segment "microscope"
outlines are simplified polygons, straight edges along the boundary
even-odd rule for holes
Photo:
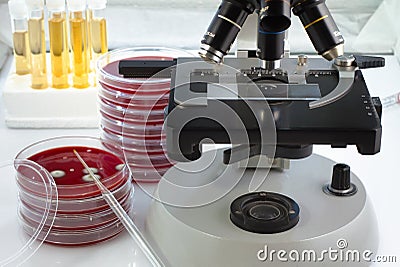
[[[155,193],[146,222],[146,234],[171,266],[369,266],[378,247],[378,231],[375,213],[360,178],[355,175],[347,163],[337,163],[327,158],[312,153],[313,144],[329,145],[333,148],[343,148],[354,144],[361,155],[372,155],[379,152],[381,141],[381,105],[379,99],[370,95],[360,69],[385,66],[383,58],[344,54],[344,40],[327,7],[324,0],[223,0],[201,42],[199,58],[178,58],[167,68],[164,62],[152,70],[164,69],[171,77],[171,89],[169,105],[165,111],[166,148],[170,158],[178,162],[162,178]],[[286,32],[291,24],[291,12],[299,17],[319,56],[309,58],[305,56],[289,57],[285,50]],[[237,57],[226,56],[242,28],[256,28],[257,40],[256,50],[238,50]],[[206,151],[207,143],[219,148]],[[253,24],[245,25],[249,16],[253,17]]]

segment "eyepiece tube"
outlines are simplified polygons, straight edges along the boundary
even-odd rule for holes
[[[290,27],[291,23],[291,5],[289,0],[262,0],[261,3],[259,15],[260,21],[260,25],[263,31],[268,32],[280,32],[284,31]]]
[[[224,56],[228,53],[240,30],[248,16],[253,13],[255,8],[253,4],[246,1],[232,0],[224,0],[219,7],[201,42],[199,54],[204,60],[218,64],[222,62]]]
[[[325,3],[325,0],[294,0],[292,4],[293,8],[292,10],[295,15],[299,17],[313,44],[318,53],[328,60],[332,60],[344,54],[343,47],[344,49],[344,39],[330,13]]]

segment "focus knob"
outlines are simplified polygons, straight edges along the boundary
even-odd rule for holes
[[[333,172],[332,179],[330,187],[333,189],[338,190],[346,190],[350,189],[351,184],[350,181],[350,166],[349,166],[345,164],[336,164],[333,169]]]
[[[333,171],[331,183],[323,187],[324,192],[330,195],[341,196],[349,196],[354,195],[357,191],[357,187],[353,184],[351,182],[351,177],[350,166],[340,163],[342,164],[337,164],[333,167]]]

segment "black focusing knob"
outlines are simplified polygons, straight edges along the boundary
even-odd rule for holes
[[[357,188],[353,183],[352,185],[350,176],[351,178],[350,166],[340,163],[334,166],[333,169],[331,184],[326,185],[324,188],[324,192],[331,195],[340,196],[349,196],[353,195],[357,192]]]
[[[293,199],[281,194],[269,192],[255,192],[240,196],[233,201],[230,208],[231,209],[230,218],[233,224],[242,229],[251,232],[265,234],[270,234],[284,232],[294,227],[298,223],[300,210],[298,204]]]
[[[348,165],[344,164],[336,164],[333,169],[333,172],[331,184],[331,188],[335,189],[336,190],[346,190],[350,189],[350,168]]]

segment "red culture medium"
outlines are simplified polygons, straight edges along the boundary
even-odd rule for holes
[[[73,151],[77,151],[92,170],[100,177],[100,181],[107,187],[122,206],[126,212],[130,212],[132,208],[133,187],[131,181],[128,167],[119,157],[111,152],[98,148],[79,145],[73,146],[66,146],[54,147],[27,155],[28,159],[37,163],[49,171],[52,175],[57,186],[57,190],[59,194],[58,207],[52,202],[49,215],[45,222],[43,233],[50,231],[47,236],[39,235],[38,239],[45,239],[45,242],[60,245],[72,246],[92,244],[110,239],[122,232],[123,228],[117,217],[103,198],[99,189]],[[19,188],[19,194],[20,202],[19,215],[23,230],[31,236],[40,223],[42,210],[48,203],[46,196],[46,190],[35,177],[24,168],[17,168],[17,184]],[[83,143],[85,138],[80,139],[75,137],[71,137],[71,142]],[[33,151],[39,145],[57,141],[53,140],[35,144]],[[106,143],[97,139],[99,143],[106,147]],[[60,143],[69,138],[60,138]],[[87,138],[92,143],[94,139]]]
[[[105,61],[101,69],[98,82],[100,86],[99,95],[99,102],[100,112],[102,116],[101,125],[102,134],[100,138],[120,145],[120,151],[112,150],[119,154],[123,154],[131,171],[134,180],[138,182],[155,182],[159,181],[161,177],[173,164],[166,155],[164,149],[161,145],[165,139],[165,135],[162,130],[164,119],[164,109],[168,105],[170,86],[170,79],[166,78],[125,78],[119,74],[119,63],[121,59],[128,60],[172,60],[172,57],[164,56],[143,56],[143,53],[154,53],[154,51],[139,51],[140,56],[134,56],[138,51],[132,50],[129,55],[124,58],[117,53],[111,53],[109,58]],[[128,53],[126,51],[121,51],[122,56]],[[113,60],[113,56],[118,58]],[[168,54],[168,50],[164,53]]]
[[[93,181],[86,181],[82,178],[88,174],[73,152],[74,148],[81,155],[89,167],[97,169],[96,174],[100,176],[103,184],[110,190],[120,187],[128,178],[128,172],[125,167],[120,167],[125,164],[119,157],[107,151],[96,148],[80,146],[67,146],[54,148],[40,152],[29,157],[28,159],[34,161],[48,170],[51,174],[55,171],[61,171],[66,174],[58,178],[53,175],[58,191],[59,199],[81,199],[95,196],[99,196],[101,192]],[[45,196],[46,192],[40,183],[36,183],[34,179],[28,175],[24,175],[24,170],[20,169],[18,174],[19,178],[18,183],[26,192],[41,196]],[[119,165],[120,169],[117,169]]]
[[[74,149],[80,154],[89,167],[94,167],[98,169],[98,173],[95,173],[103,177],[110,177],[121,171],[116,169],[119,164],[123,164],[123,161],[119,158],[111,153],[101,149],[78,146],[79,147],[63,147],[55,148],[38,153],[28,158],[28,159],[33,161],[44,167],[50,172],[57,170],[65,170],[66,176],[55,179],[57,186],[64,185],[80,185],[89,183],[82,179],[82,176],[86,173],[82,164],[73,152]]]

